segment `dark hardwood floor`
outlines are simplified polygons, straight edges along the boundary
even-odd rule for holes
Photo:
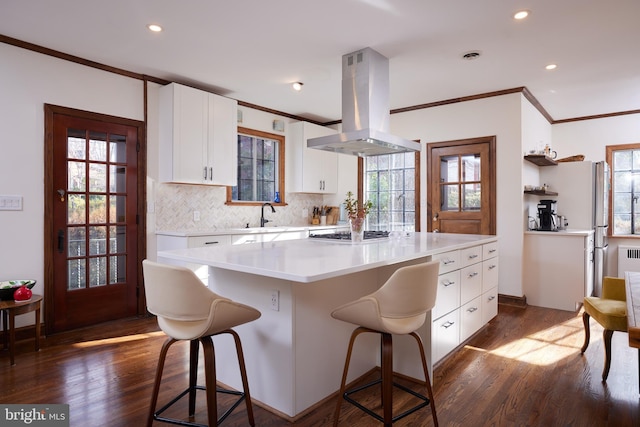
[[[583,357],[579,353],[584,338],[581,314],[535,307],[520,308],[500,305],[498,317],[461,349],[434,369],[434,386],[437,414],[442,426],[640,426],[640,397],[638,385],[638,351],[627,346],[627,334],[615,333],[613,339],[613,356],[610,375],[606,385],[601,382],[603,359],[602,328],[592,320],[592,343]],[[7,351],[0,352],[0,403],[70,403],[70,426],[144,426],[158,353],[165,337],[158,329],[154,318],[125,320],[43,338],[41,352],[34,353],[32,340],[21,341],[17,347],[16,365],[11,368]],[[331,426],[335,400],[331,400],[292,424],[254,404],[256,426]],[[186,344],[169,354],[160,401],[176,394],[185,387],[189,348]],[[349,405],[343,404],[340,426],[374,426],[380,424]],[[397,426],[433,426],[428,408],[397,422]],[[222,425],[248,426],[245,411],[242,405]],[[204,400],[199,396],[196,420],[204,423]],[[377,403],[376,393],[371,391],[364,399]],[[396,394],[396,404],[402,404],[404,399]]]

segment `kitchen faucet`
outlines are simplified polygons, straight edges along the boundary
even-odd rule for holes
[[[260,227],[264,227],[267,222],[269,222],[269,220],[265,219],[264,216],[264,208],[265,206],[269,206],[271,209],[272,213],[274,213],[276,212],[274,207],[270,204],[272,203],[264,203],[262,206],[260,223]]]

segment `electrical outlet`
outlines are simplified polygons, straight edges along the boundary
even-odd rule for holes
[[[193,220],[197,222],[198,221],[200,221],[200,212],[198,211],[194,211],[193,214]]]
[[[307,208],[303,208],[301,214],[302,218],[307,218],[309,216],[309,212]]]
[[[277,290],[272,290],[271,293],[271,309],[275,311],[279,311],[279,291]]]

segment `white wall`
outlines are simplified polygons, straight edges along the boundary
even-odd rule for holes
[[[420,203],[423,214],[421,220],[421,229],[426,230],[426,206],[427,194],[426,177],[427,171],[425,145],[428,143],[496,135],[497,152],[497,234],[500,238],[500,267],[499,292],[507,295],[522,296],[522,256],[523,236],[522,213],[522,159],[523,149],[521,139],[521,108],[522,103],[520,94],[512,94],[503,96],[490,98],[391,115],[391,132],[408,139],[419,139],[423,147],[421,158],[421,184],[422,191]]]
[[[552,139],[552,126],[544,116],[526,99],[522,96],[522,136],[523,156],[532,150],[541,151],[548,144],[555,152],[556,148]],[[528,229],[528,221],[529,217],[537,218],[537,205],[541,197],[532,195],[526,195],[522,192],[523,199],[522,224],[523,230]],[[538,186],[544,184],[540,179],[540,167],[528,161],[523,161],[522,176],[522,191],[524,185],[531,185]]]
[[[139,120],[143,120],[143,85],[140,81],[27,51],[23,49],[0,43],[0,128],[2,132],[0,139],[0,195],[18,195],[23,197],[23,211],[0,211],[0,280],[19,279],[37,279],[34,293],[42,294],[44,289],[44,110],[45,103]],[[17,324],[21,326],[28,316],[19,316]],[[33,316],[29,316],[28,323],[33,323]]]

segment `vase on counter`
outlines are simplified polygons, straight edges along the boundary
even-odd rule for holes
[[[365,218],[351,218],[350,223],[351,239],[352,243],[359,243],[363,241],[364,232],[364,228]]]

